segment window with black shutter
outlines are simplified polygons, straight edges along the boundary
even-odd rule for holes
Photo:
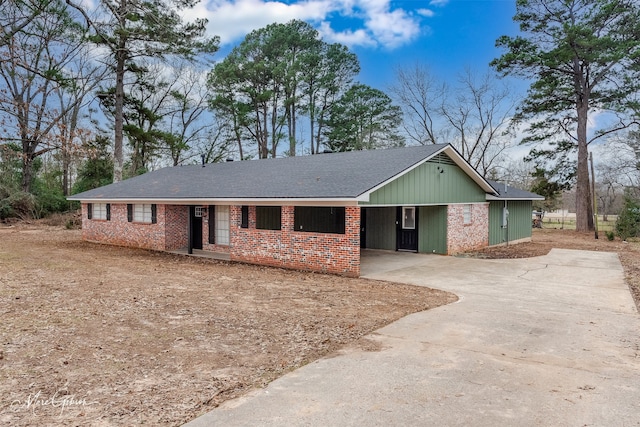
[[[93,205],[92,203],[88,203],[87,206],[87,217],[88,219],[92,219],[92,211]]]

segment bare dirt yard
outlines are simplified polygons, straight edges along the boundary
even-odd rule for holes
[[[376,345],[362,336],[410,313],[425,310],[455,301],[456,295],[427,288],[246,265],[81,242],[80,231],[40,225],[18,224],[0,227],[0,425],[13,426],[55,425],[84,426],[180,425],[253,388],[261,387],[287,372],[346,346],[376,351]]]
[[[282,270],[81,242],[79,231],[40,225],[17,224],[11,227],[0,226],[0,425],[23,426],[41,425],[98,426],[162,425],[177,426],[210,410],[223,402],[266,384],[289,371],[342,348],[377,351],[376,345],[362,336],[405,315],[456,301],[456,296],[440,291],[398,284]],[[624,266],[630,288],[640,302],[640,243],[612,242],[574,231],[543,229],[534,231],[532,243],[485,249],[467,256],[491,258],[529,257],[547,254],[552,247],[617,252]]]

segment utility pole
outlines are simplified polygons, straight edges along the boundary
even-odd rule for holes
[[[595,178],[593,162],[593,154],[591,151],[589,154],[589,158],[591,169],[591,181],[592,201],[593,205],[594,221],[595,239],[599,239],[598,232],[598,223],[597,206],[597,202],[595,190]]]

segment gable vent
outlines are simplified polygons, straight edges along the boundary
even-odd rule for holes
[[[431,163],[442,164],[451,165],[455,165],[455,163],[450,157],[443,153],[440,153],[430,160],[427,162]]]

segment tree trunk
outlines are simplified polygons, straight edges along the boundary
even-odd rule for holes
[[[590,187],[588,160],[587,131],[587,124],[588,110],[586,105],[580,105],[577,110],[577,115],[578,119],[577,126],[578,150],[577,175],[576,198],[576,231],[582,232],[593,231],[594,227],[593,214]]]
[[[33,155],[25,153],[22,160],[22,191],[26,193],[31,193],[31,185],[33,178]]]
[[[116,71],[114,127],[114,147],[113,158],[114,170],[113,181],[116,182],[122,181],[122,175],[124,162],[123,155],[123,121],[124,99],[124,80],[126,56],[127,56],[126,49],[127,40],[124,34],[119,35],[116,57]],[[122,22],[120,22],[121,29],[125,27],[124,19],[127,9],[127,0],[121,0],[119,10]]]

